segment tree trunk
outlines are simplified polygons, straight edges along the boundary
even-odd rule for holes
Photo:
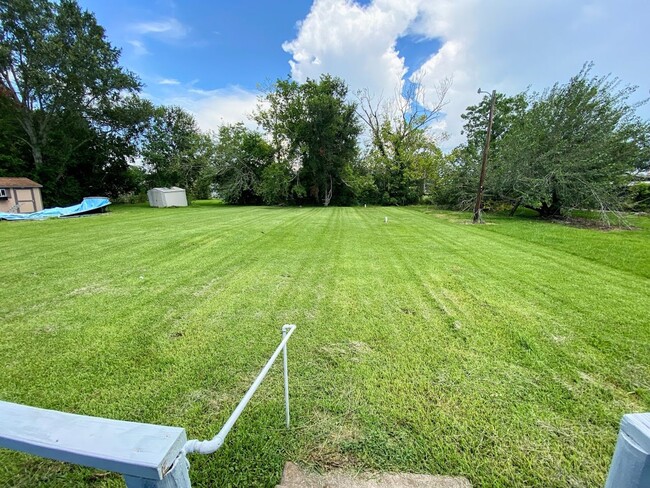
[[[509,216],[512,217],[514,216],[518,208],[521,204],[522,202],[522,198],[518,198],[514,203],[509,213]]]
[[[315,184],[311,186],[309,191],[309,195],[313,197],[316,201],[318,204],[320,201],[320,190],[318,185],[316,184]]]
[[[560,217],[562,214],[560,205],[556,202],[551,202],[550,205],[545,202],[543,202],[541,206],[538,210],[540,217],[547,219]]]
[[[324,206],[328,206],[331,200],[333,193],[333,180],[331,174],[329,177],[329,189],[327,189],[327,183],[326,186],[326,190],[324,200]]]
[[[37,170],[41,168],[43,164],[42,146],[42,142],[39,137],[30,114],[26,114],[23,112],[18,117],[20,124],[25,131],[28,137],[28,143],[31,149],[35,167]]]
[[[43,157],[40,145],[37,143],[31,146],[35,167],[37,170],[41,168],[43,164]]]

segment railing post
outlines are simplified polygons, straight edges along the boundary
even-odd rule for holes
[[[622,419],[617,442],[605,488],[643,488],[650,487],[650,413],[625,414]]]
[[[222,446],[226,437],[250,400],[266,376],[269,370],[282,351],[284,354],[284,378],[285,396],[286,422],[288,428],[290,419],[289,412],[288,377],[287,354],[286,344],[297,327],[292,324],[285,324],[282,329],[283,338],[281,342],[277,347],[270,358],[262,369],[219,432],[212,439],[202,441],[194,439],[190,440],[185,443],[184,450],[186,454],[196,453],[205,454],[212,454]]]
[[[127,488],[191,488],[191,483],[189,475],[189,463],[184,453],[185,452],[181,452],[174,463],[172,467],[164,476],[162,480],[158,480],[135,477],[125,475],[124,478]]]
[[[283,349],[283,360],[284,382],[285,409],[286,423],[286,427],[289,428],[290,426],[290,415],[289,394],[288,371],[287,343]],[[282,334],[283,340],[286,335],[288,331],[292,326],[290,325],[284,325],[282,328]]]

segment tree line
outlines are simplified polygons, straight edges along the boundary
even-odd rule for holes
[[[260,130],[251,130],[242,123],[222,125],[216,132],[202,132],[193,116],[178,106],[155,106],[141,96],[142,82],[119,64],[120,51],[111,46],[93,14],[80,8],[75,0],[0,0],[0,176],[26,176],[41,182],[46,205],[67,204],[89,195],[121,196],[142,194],[152,186],[182,186],[192,198],[218,197],[232,204],[399,205],[430,203],[457,208],[470,208],[476,191],[481,154],[487,130],[488,98],[464,112],[466,142],[445,155],[440,148],[441,138],[432,127],[443,116],[450,80],[440,83],[430,99],[418,80],[406,82],[402,90],[386,98],[364,91],[352,94],[342,79],[328,75],[300,84],[290,79],[279,79],[260,94],[258,107],[251,116]],[[575,76],[540,93],[497,94],[486,186],[487,207],[529,208],[548,218],[577,207],[608,211],[626,204],[642,209],[649,205],[650,185],[637,183],[650,168],[650,125],[636,115],[639,104],[628,102],[635,89],[610,76],[594,77],[589,64]]]

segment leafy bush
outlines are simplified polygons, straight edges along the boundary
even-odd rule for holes
[[[650,182],[639,182],[628,187],[627,204],[628,208],[633,211],[641,211],[646,212],[650,211]]]

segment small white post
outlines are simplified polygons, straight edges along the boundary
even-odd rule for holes
[[[283,350],[283,359],[284,381],[285,410],[286,420],[286,427],[290,429],[290,417],[289,394],[288,371],[287,343],[285,343]],[[282,337],[284,338],[291,326],[289,325],[284,325],[282,328]]]

